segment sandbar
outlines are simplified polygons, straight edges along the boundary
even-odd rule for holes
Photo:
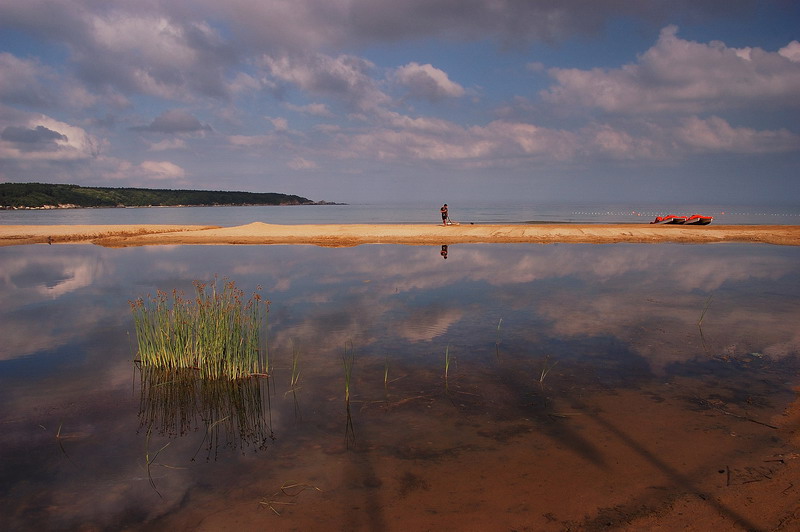
[[[696,243],[701,244],[723,242],[761,243],[781,245],[800,245],[800,225],[712,225],[704,226],[633,224],[468,224],[447,226],[428,224],[324,224],[280,225],[255,222],[246,225],[227,227],[202,225],[0,225],[0,246],[35,244],[93,244],[109,247],[121,247],[155,245],[241,245],[300,244],[330,247],[347,247],[366,244],[444,245],[467,243],[539,243],[544,244],[567,243]]]

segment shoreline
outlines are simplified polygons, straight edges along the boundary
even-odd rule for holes
[[[329,247],[350,247],[365,244],[441,245],[469,243],[539,243],[544,244],[567,243],[693,243],[698,244],[724,242],[757,243],[800,246],[800,225],[719,225],[697,226],[642,224],[476,224],[447,226],[428,224],[325,224],[279,225],[255,222],[246,225],[227,227],[206,225],[0,225],[0,246],[39,244],[93,244],[108,247],[120,247],[158,245],[244,245],[299,244]]]

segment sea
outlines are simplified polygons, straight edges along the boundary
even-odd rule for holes
[[[59,209],[37,210],[0,210],[0,225],[184,224],[235,226],[256,222],[276,224],[409,224],[440,223],[439,205],[411,203],[399,204],[360,203],[353,204],[285,206],[232,206]],[[483,204],[449,205],[450,218],[454,222],[465,224],[598,223],[650,223],[656,216],[701,214],[714,217],[713,224],[750,225],[800,225],[800,206],[693,205],[669,204],[591,204],[583,203],[537,204]]]

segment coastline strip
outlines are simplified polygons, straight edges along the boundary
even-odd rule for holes
[[[244,245],[299,244],[333,247],[347,247],[365,244],[437,245],[467,243],[696,243],[739,242],[784,245],[800,245],[800,225],[727,225],[705,226],[616,224],[483,224],[451,226],[412,224],[328,224],[279,225],[256,222],[246,225],[229,227],[190,225],[0,225],[0,246],[35,244],[89,243],[109,247],[121,247],[155,245]]]

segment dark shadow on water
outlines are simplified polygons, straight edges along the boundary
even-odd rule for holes
[[[516,408],[518,417],[533,419],[536,425],[535,429],[550,438],[557,441],[592,463],[604,469],[608,466],[599,449],[591,441],[584,437],[566,423],[561,423],[552,407],[552,402],[548,396],[546,388],[539,386],[538,378],[533,375],[527,375],[516,367],[504,366],[497,369],[497,374],[501,383],[512,396],[519,397],[523,399]]]
[[[723,515],[733,520],[737,525],[745,530],[758,530],[758,527],[733,509],[719,502],[713,495],[703,492],[690,477],[680,472],[671,466],[639,442],[633,437],[600,415],[593,415],[590,409],[585,408],[586,414],[591,416],[594,421],[614,435],[620,440],[634,453],[643,458],[665,474],[675,485],[699,497]],[[596,518],[581,524],[581,529],[590,530],[611,528],[607,516],[601,514]],[[639,508],[645,505],[643,501],[628,502],[628,507]]]
[[[529,354],[530,345],[507,341],[504,345],[504,357],[495,359],[497,363],[495,370],[497,381],[509,396],[519,398],[518,405],[508,405],[511,410],[506,415],[531,419],[535,422],[535,430],[571,449],[577,454],[599,467],[608,468],[603,455],[596,445],[571,427],[554,408],[554,399],[570,401],[587,390],[596,389],[634,388],[652,380],[653,376],[646,361],[614,337],[575,337],[570,339],[558,338],[543,339],[540,350],[547,350],[546,354],[538,355]],[[590,358],[584,353],[592,353]]]
[[[346,406],[347,412],[347,421],[346,436],[348,452],[348,460],[345,472],[347,487],[354,495],[353,505],[347,505],[343,510],[342,522],[346,524],[343,529],[350,530],[372,530],[379,531],[388,529],[380,495],[384,481],[379,477],[374,464],[375,453],[366,447],[356,445],[350,406],[349,402]]]

